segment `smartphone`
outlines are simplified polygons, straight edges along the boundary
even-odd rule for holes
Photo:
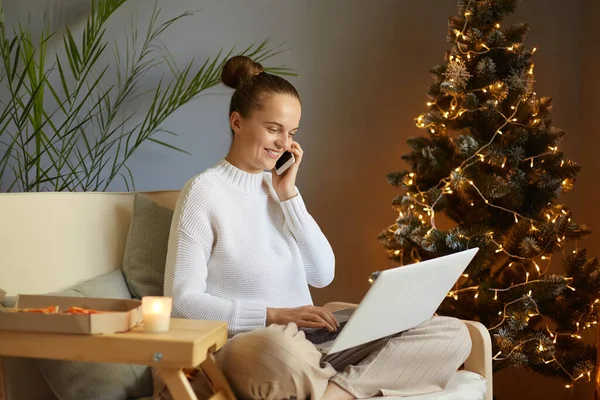
[[[277,175],[281,175],[290,167],[295,163],[295,159],[294,155],[290,152],[289,151],[285,151],[280,157],[277,161],[276,164],[275,168]]]

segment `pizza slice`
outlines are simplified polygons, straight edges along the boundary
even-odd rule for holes
[[[15,309],[16,312],[27,313],[49,314],[59,313],[59,307],[57,306],[47,306],[49,307],[41,308],[33,308]]]

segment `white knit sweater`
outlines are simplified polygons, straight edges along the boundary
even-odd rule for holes
[[[225,160],[221,160],[218,164],[188,181],[180,194],[174,213],[170,234],[164,284],[164,294],[173,298],[173,317],[183,318],[227,321],[230,335],[266,326],[266,307],[296,307],[313,304],[308,285],[320,288],[328,285],[334,278],[334,256],[329,243],[314,220],[307,211],[300,194],[281,203],[273,187],[270,171],[253,174],[242,171]]]

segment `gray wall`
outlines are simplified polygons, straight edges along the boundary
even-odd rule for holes
[[[310,210],[331,242],[337,257],[337,277],[331,287],[313,292],[317,303],[333,300],[358,301],[366,291],[368,273],[388,266],[385,254],[376,239],[377,234],[395,219],[390,203],[396,192],[385,181],[385,173],[404,168],[399,157],[407,151],[406,138],[422,133],[415,128],[412,119],[425,109],[425,91],[431,81],[427,70],[442,60],[446,47],[447,18],[455,13],[455,0],[326,0],[236,0],[203,1],[183,0],[161,0],[164,16],[169,17],[188,10],[202,9],[197,15],[184,21],[163,36],[163,42],[183,61],[195,56],[200,61],[222,48],[237,44],[241,47],[271,36],[273,43],[286,42],[290,50],[276,57],[272,64],[285,64],[296,69],[302,77],[292,79],[303,99],[303,117],[298,138],[306,152],[298,183]],[[600,226],[600,214],[595,209],[594,174],[598,163],[595,112],[598,108],[597,91],[600,60],[597,44],[590,39],[597,36],[596,21],[600,13],[597,1],[525,0],[512,21],[528,21],[531,28],[528,45],[539,47],[535,57],[538,94],[554,96],[553,121],[569,133],[561,149],[571,158],[580,161],[584,169],[578,186],[563,199],[575,210],[577,219],[588,222],[592,229]],[[183,156],[150,144],[139,151],[130,164],[139,190],[179,189],[189,178],[215,163],[226,154],[230,141],[227,118],[230,90],[220,86],[179,112],[165,126],[182,134],[171,143],[189,150],[194,156]],[[559,382],[518,371],[499,373],[496,384],[499,399],[527,398],[564,399],[589,398],[589,387],[579,387],[570,392]],[[45,3],[54,21],[75,21],[84,9],[82,0],[54,0]],[[111,32],[118,35],[130,14],[139,9],[141,23],[147,21],[153,2],[146,0],[130,0],[112,21]],[[6,17],[40,12],[41,0],[5,0]],[[593,255],[598,239],[590,239]],[[110,190],[124,190],[118,182]]]

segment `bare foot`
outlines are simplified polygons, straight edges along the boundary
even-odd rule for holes
[[[321,400],[353,400],[356,398],[352,395],[333,382],[329,382],[327,386],[326,390]]]

